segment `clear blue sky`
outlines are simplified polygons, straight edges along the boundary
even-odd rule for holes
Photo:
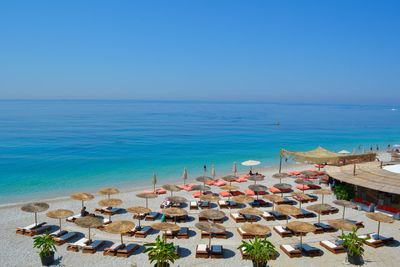
[[[274,102],[322,102],[391,104],[400,100],[400,1],[232,1],[98,1],[39,1],[3,1],[0,5],[0,98],[79,99],[85,98],[108,99],[154,99],[251,100]]]

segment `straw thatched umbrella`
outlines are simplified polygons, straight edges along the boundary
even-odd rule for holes
[[[84,201],[86,201],[94,199],[94,196],[93,195],[89,193],[86,193],[82,192],[84,193],[80,193],[72,194],[71,197],[72,199],[81,201],[82,203],[82,209],[84,206]]]
[[[295,197],[303,199],[310,199],[310,197],[306,194],[299,192],[294,192],[290,195],[293,197]],[[299,208],[301,209],[302,202],[300,200],[299,203]]]
[[[173,193],[173,192],[177,192],[181,191],[181,188],[176,185],[170,184],[165,184],[167,185],[163,185],[162,188],[168,191],[170,191],[172,197]]]
[[[167,197],[167,198],[170,202],[177,203],[179,204],[188,202],[188,201],[185,197],[177,196],[169,196],[171,197]]]
[[[100,189],[99,192],[99,193],[103,195],[107,195],[109,199],[110,197],[110,195],[117,194],[119,193],[119,190],[116,188],[102,188],[104,189]]]
[[[199,218],[202,217],[206,218],[206,219],[214,221],[217,220],[222,220],[226,215],[223,211],[219,210],[215,210],[210,209],[202,211],[199,214]]]
[[[21,207],[21,210],[25,212],[34,213],[35,215],[35,224],[37,227],[37,214],[38,212],[42,212],[48,210],[49,206],[47,203],[41,202],[36,202],[32,203],[26,204]]]
[[[133,222],[125,220],[120,220],[122,221],[115,221],[105,226],[104,229],[107,232],[115,234],[120,234],[121,240],[121,244],[124,245],[123,240],[123,234],[128,232],[132,230],[135,226],[135,225]]]
[[[266,192],[268,189],[269,188],[263,185],[257,184],[252,184],[254,185],[250,185],[247,187],[251,190],[255,192],[257,200],[258,200],[258,196],[260,192]]]
[[[162,223],[155,223],[151,225],[152,228],[159,231],[163,231],[164,233],[163,238],[165,241],[166,237],[166,232],[168,231],[172,231],[172,232],[181,230],[180,229],[180,227],[178,225],[165,222],[160,222]]]
[[[247,178],[247,180],[254,181],[254,185],[255,183],[256,185],[257,181],[263,181],[264,179],[264,177],[260,175],[251,175],[251,176]]]
[[[329,225],[330,225],[335,228],[342,230],[342,232],[345,231],[352,231],[353,228],[357,226],[356,225],[347,220],[343,219],[336,219],[332,220],[328,220]]]
[[[205,176],[200,176],[195,179],[197,181],[203,183],[203,186],[206,187],[205,183],[211,181],[215,180],[214,179],[210,177],[208,177],[204,175]]]
[[[81,217],[76,219],[75,222],[75,224],[79,226],[84,228],[88,228],[88,239],[91,240],[91,228],[95,228],[99,227],[103,225],[103,221],[102,217],[98,216],[84,216],[86,217]]]
[[[313,176],[317,173],[315,171],[305,170],[306,171],[301,171],[300,174],[307,176]]]
[[[192,187],[192,190],[202,192],[212,189],[208,186],[206,185],[197,185],[199,184],[195,185]]]
[[[155,192],[155,187],[157,183],[157,177],[155,173],[154,172],[152,178],[153,192]]]
[[[285,183],[279,183],[272,186],[282,191],[290,190],[293,187],[289,184]],[[281,192],[281,196],[283,196],[283,192]]]
[[[316,212],[318,215],[318,223],[320,223],[320,215],[324,212],[328,211],[333,207],[328,204],[315,204],[307,207],[308,210]]]
[[[211,246],[211,235],[213,234],[220,233],[224,233],[225,231],[225,227],[219,224],[212,223],[208,222],[200,222],[195,224],[196,228],[197,228],[202,231],[204,231],[210,233],[209,238],[209,249]]]
[[[305,186],[314,185],[312,184],[314,183],[309,180],[304,179],[300,178],[296,179],[295,178],[295,183],[301,185],[303,185],[302,190],[304,194],[304,186],[307,185]]]
[[[345,209],[348,208],[353,208],[357,207],[357,205],[350,201],[344,200],[334,200],[333,203],[339,206],[342,206],[343,208],[342,219],[344,219],[345,215]]]
[[[279,183],[282,183],[282,179],[285,178],[289,177],[290,176],[286,173],[276,173],[272,175],[272,178],[279,179]]]
[[[174,217],[175,223],[176,225],[176,217],[180,216],[184,216],[188,214],[186,210],[179,208],[171,207],[163,210],[163,212],[164,214],[169,216]]]
[[[332,191],[327,189],[317,189],[319,190],[314,190],[314,192],[313,193],[318,195],[322,195],[321,203],[323,204],[324,202],[324,197],[325,195],[329,195],[332,194]]]
[[[98,204],[101,206],[110,208],[114,207],[119,206],[123,203],[121,199],[118,199],[110,198],[108,199],[104,199],[99,201]],[[109,219],[111,222],[111,213],[109,213]]]
[[[145,198],[146,200],[146,208],[148,208],[148,201],[149,197],[151,199],[157,198],[158,196],[157,194],[149,192],[141,192],[143,193],[139,193],[135,195],[140,198]]]
[[[236,175],[229,175],[222,177],[223,180],[229,182],[229,185],[231,185],[231,183],[236,181],[238,178]]]
[[[248,207],[246,208],[240,209],[238,212],[243,215],[252,216],[261,216],[263,213],[264,212],[256,208]],[[252,223],[252,221],[249,222]]]
[[[271,231],[271,230],[268,226],[256,223],[255,224],[247,223],[246,223],[241,226],[241,228],[242,230],[247,233],[251,235],[260,236],[264,236],[270,233]]]
[[[137,217],[139,224],[138,222],[138,227],[141,228],[140,222],[142,218],[141,215],[147,214],[151,212],[151,209],[141,206],[133,206],[128,208],[127,211],[135,215],[139,215]]]
[[[316,227],[310,223],[298,221],[294,221],[287,224],[287,228],[295,232],[300,233],[300,249],[302,246],[302,234],[313,232],[316,230]]]
[[[185,185],[187,178],[188,180],[188,174],[186,166],[184,169],[183,175],[182,179],[183,177],[183,184]]]
[[[60,220],[59,221],[59,232],[63,231],[62,230],[62,225],[61,220],[69,217],[73,215],[74,214],[73,211],[64,209],[56,209],[58,210],[53,210],[46,213],[47,217]]]
[[[207,195],[202,195],[198,198],[202,201],[214,202],[218,202],[220,199],[220,197],[218,196],[216,196],[212,194],[205,194]]]
[[[277,211],[285,215],[286,215],[286,221],[288,225],[288,221],[289,217],[287,216],[292,216],[301,214],[301,210],[300,209],[293,206],[292,205],[282,204],[277,206]]]
[[[283,198],[277,195],[264,195],[263,198],[272,202],[273,204],[273,205],[272,209],[275,210],[275,204],[279,202],[283,202],[284,200]]]
[[[228,198],[228,202],[230,201],[231,195],[231,191],[236,190],[240,189],[239,188],[238,186],[232,185],[223,185],[225,186],[221,186],[220,189],[225,190],[227,190],[229,193]]]
[[[235,202],[242,204],[246,204],[254,201],[254,198],[253,198],[249,196],[243,195],[240,195],[232,197],[232,200]]]
[[[378,222],[378,229],[377,231],[378,237],[379,239],[380,228],[380,224],[381,222],[386,223],[393,223],[394,221],[395,220],[391,217],[382,213],[380,213],[370,212],[366,214],[367,217],[373,220]]]

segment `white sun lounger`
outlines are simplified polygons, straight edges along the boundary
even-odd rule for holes
[[[75,232],[69,232],[59,237],[55,237],[53,238],[56,243],[56,245],[61,245],[65,243],[70,239],[76,236],[78,234]]]
[[[67,251],[69,251],[78,252],[79,250],[80,249],[87,245],[87,244],[89,241],[90,240],[86,238],[82,238],[80,239],[74,243],[73,244],[69,244],[67,247]]]
[[[82,250],[83,253],[91,253],[91,254],[95,253],[98,249],[99,248],[103,245],[105,241],[103,240],[96,240],[94,241],[89,245],[84,246]]]

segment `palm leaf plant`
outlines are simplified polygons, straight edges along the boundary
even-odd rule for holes
[[[243,249],[246,254],[247,256],[248,254],[249,259],[253,261],[253,266],[261,267],[262,266],[266,266],[269,260],[274,259],[276,255],[277,251],[275,250],[275,246],[266,238],[262,239],[257,237],[254,240],[246,241],[243,240],[241,245],[237,248],[239,249]]]
[[[354,227],[351,233],[345,234],[344,233],[338,238],[343,241],[342,245],[347,249],[347,258],[350,263],[355,264],[357,265],[362,264],[362,257],[364,253],[364,241],[368,238],[362,238],[357,235],[358,228]]]
[[[49,233],[45,233],[45,234],[37,236],[33,238],[33,247],[38,249],[39,251],[39,255],[42,261],[43,265],[47,265],[51,264],[54,260],[54,253],[56,250],[55,242],[53,238]]]
[[[177,254],[173,243],[169,243],[165,240],[157,236],[156,240],[152,243],[144,244],[145,248],[145,253],[148,253],[150,263],[154,263],[155,261],[157,267],[162,267],[169,266],[169,263],[174,263],[179,257],[179,255]]]

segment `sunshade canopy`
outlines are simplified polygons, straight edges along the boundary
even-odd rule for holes
[[[216,196],[212,194],[205,194],[207,195],[202,195],[198,198],[201,198],[199,199],[203,201],[216,202],[220,200],[220,197]]]
[[[284,204],[282,205],[278,205],[276,209],[281,213],[285,215],[296,215],[301,214],[301,210],[300,209],[295,207],[291,205]]]
[[[78,218],[75,220],[75,224],[81,227],[86,228],[95,228],[103,225],[103,221],[102,217],[98,216],[87,216]]]
[[[169,223],[165,222],[160,222],[162,223],[155,223],[151,225],[152,228],[156,230],[163,231],[179,231],[180,227],[176,224]]]
[[[163,210],[163,213],[170,216],[182,216],[187,215],[187,211],[183,209],[179,208],[172,207],[168,208],[167,208]]]
[[[185,203],[189,201],[184,197],[178,196],[171,196],[166,198],[168,199],[168,200],[174,203]]]
[[[30,203],[26,204],[21,207],[21,210],[27,212],[34,213],[46,211],[49,207],[50,206],[46,203],[42,202],[33,202],[35,203]]]
[[[214,179],[210,177],[204,176],[200,176],[195,179],[195,180],[202,183],[209,182],[209,181],[213,181]]]
[[[230,175],[222,177],[222,179],[228,182],[232,182],[237,180],[238,178],[238,177],[233,175]]]
[[[316,212],[320,214],[323,212],[330,210],[332,207],[328,204],[314,204],[307,207],[308,210]]]
[[[253,175],[249,177],[246,179],[248,180],[257,182],[255,181],[263,181],[264,179],[264,177],[260,175]]]
[[[143,192],[136,194],[137,197],[142,198],[156,198],[159,196],[155,193],[149,192]]]
[[[108,224],[104,227],[105,231],[110,233],[117,234],[121,234],[126,233],[132,230],[135,226],[134,222],[129,221],[125,220],[121,220],[119,221],[113,221],[112,223]]]
[[[375,221],[386,223],[393,223],[394,221],[393,217],[391,217],[382,213],[379,213],[371,212],[366,214],[367,217]]]
[[[116,188],[102,188],[104,189],[100,189],[99,192],[100,194],[105,195],[111,195],[119,193],[119,190]]]
[[[259,224],[254,224],[246,223],[241,226],[241,228],[242,230],[247,233],[253,235],[266,235],[270,233],[271,231],[271,230],[268,226]]]
[[[344,200],[334,200],[333,203],[339,206],[345,207],[348,208],[353,208],[357,207],[357,205],[350,201]]]
[[[218,210],[208,209],[209,210],[204,210],[199,213],[199,217],[203,217],[208,219],[211,220],[219,220],[223,219],[226,215],[223,211]]]
[[[314,190],[313,193],[319,195],[328,195],[332,194],[332,191],[328,189],[317,189],[319,190]]]
[[[254,201],[254,198],[253,198],[249,196],[243,195],[238,195],[240,196],[235,196],[231,199],[235,202],[243,204],[246,204]]]
[[[75,200],[85,201],[94,199],[94,196],[93,195],[89,193],[86,193],[82,192],[84,193],[79,193],[73,194],[72,193],[71,198]]]
[[[121,199],[117,199],[111,198],[113,199],[105,199],[101,200],[98,202],[100,206],[102,206],[113,207],[118,206],[122,204],[122,200]]]
[[[272,175],[273,178],[280,179],[289,177],[288,173],[276,173]]]
[[[127,211],[134,214],[147,214],[151,212],[151,209],[141,206],[135,206],[127,208]]]
[[[334,220],[328,220],[329,225],[333,226],[332,227],[346,231],[352,231],[353,228],[357,226],[356,225],[352,223],[347,220],[341,219],[336,219]]]
[[[293,187],[289,184],[285,183],[279,183],[272,186],[280,190],[288,190],[292,188]]]
[[[73,211],[64,209],[56,209],[58,210],[53,210],[46,213],[46,216],[50,218],[57,219],[63,219],[71,216],[75,213]]]
[[[299,178],[295,180],[296,185],[297,184],[306,185],[311,185],[314,183],[309,180]]]
[[[263,211],[260,210],[256,208],[247,207],[247,208],[240,209],[238,212],[243,215],[250,215],[259,216],[263,214]]]
[[[268,187],[267,187],[263,185],[257,184],[252,184],[254,185],[249,185],[248,188],[253,191],[258,192],[264,192],[268,190]]]
[[[239,188],[238,186],[232,185],[223,185],[225,186],[221,186],[220,189],[225,190],[231,191],[232,190],[238,190]]]
[[[169,184],[165,184],[167,185],[163,185],[162,188],[168,191],[175,192],[181,191],[181,187],[180,189],[177,185]]]
[[[212,189],[208,186],[204,185],[194,185],[192,188],[192,190],[197,191],[206,191]]]
[[[277,202],[281,202],[285,200],[281,197],[277,195],[264,195],[263,198],[273,202],[275,203]]]
[[[286,227],[295,232],[305,233],[314,232],[316,229],[316,227],[310,223],[306,222],[296,221],[292,221],[294,222],[289,222]]]
[[[247,166],[251,167],[252,166],[256,166],[260,164],[262,162],[255,160],[248,160],[246,161],[245,161],[241,163],[243,166]]]
[[[219,224],[217,224],[209,222],[200,222],[195,224],[196,228],[200,229],[199,230],[211,233],[221,233],[225,232],[225,227]]]

